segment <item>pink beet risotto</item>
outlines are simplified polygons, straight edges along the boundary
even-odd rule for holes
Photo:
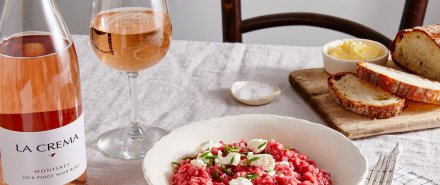
[[[261,139],[254,139],[247,141],[243,140],[238,143],[226,144],[222,141],[214,143],[210,141],[202,144],[197,151],[197,153],[178,162],[173,162],[174,170],[172,185],[331,185],[331,174],[318,168],[315,163],[305,155],[292,148],[283,145],[273,140],[268,141]]]

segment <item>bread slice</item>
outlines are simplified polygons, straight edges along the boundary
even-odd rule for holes
[[[435,25],[430,25],[421,27],[417,27],[400,31],[396,36],[394,40],[390,46],[391,55],[394,62],[400,67],[406,70],[411,73],[419,75],[432,80],[440,81],[440,23]]]
[[[440,82],[431,81],[422,77],[382,66],[370,63],[363,62],[359,62],[357,66],[357,73],[358,77],[386,91],[398,96],[402,98],[409,99],[420,102],[436,104],[440,105]]]
[[[396,116],[399,114],[404,106],[404,102],[405,100],[391,94],[367,82],[360,79],[353,73],[346,72],[343,72],[332,75],[328,80],[328,85],[330,90],[338,102],[342,107],[358,114],[369,116],[375,118],[388,118]]]

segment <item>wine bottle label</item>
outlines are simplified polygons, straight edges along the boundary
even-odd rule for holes
[[[51,130],[39,132],[18,132],[0,128],[0,145],[4,182],[13,185],[59,185],[68,183],[74,180],[83,174],[86,169],[86,151],[84,127],[84,120],[82,114],[77,120],[65,126]]]

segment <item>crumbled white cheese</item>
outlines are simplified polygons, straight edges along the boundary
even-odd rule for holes
[[[199,146],[199,152],[203,152],[202,153],[206,151],[210,151],[211,150],[213,146],[213,141],[211,140],[209,140],[203,143]]]
[[[237,177],[239,178],[233,179],[229,182],[229,185],[252,185],[252,182],[251,181],[247,179],[242,177]]]
[[[255,139],[251,140],[247,142],[247,146],[251,151],[255,153],[259,153],[263,151],[266,147],[267,145],[267,141],[262,139]]]
[[[276,171],[274,170],[269,170],[267,171],[268,175],[273,176],[275,175]]]
[[[240,148],[246,148],[246,145],[244,143],[240,143],[239,147],[240,145]]]
[[[228,156],[222,157],[219,152],[219,154],[215,160],[215,163],[218,165],[228,165],[228,164],[236,166],[239,164],[241,155],[240,154],[235,152],[232,152],[227,155]]]
[[[276,163],[279,165],[285,165],[289,166],[290,165],[288,161],[281,161]]]
[[[264,154],[250,155],[248,154],[247,158],[248,160],[255,157],[258,157],[258,159],[254,161],[250,162],[251,167],[252,166],[255,166],[267,171],[272,170],[274,169],[276,164],[275,159],[271,156],[273,155],[268,154]]]
[[[191,160],[191,165],[197,167],[201,168],[203,166],[207,166],[207,165],[203,160],[199,159],[195,159]]]
[[[213,144],[214,149],[215,148],[218,148],[224,145],[219,142],[217,142]]]

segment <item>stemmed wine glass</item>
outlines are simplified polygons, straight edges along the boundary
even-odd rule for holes
[[[102,62],[118,70],[126,72],[129,80],[131,101],[131,116],[130,127],[115,129],[105,133],[101,136],[97,144],[99,150],[105,154],[114,157],[122,159],[138,159],[144,156],[145,152],[150,148],[154,142],[167,133],[167,131],[157,127],[142,125],[139,120],[139,107],[137,87],[137,78],[139,75],[139,71],[150,67],[158,63],[166,54],[170,45],[172,34],[172,30],[168,12],[166,0],[93,0],[93,9],[92,18],[90,24],[90,41],[94,52]]]

